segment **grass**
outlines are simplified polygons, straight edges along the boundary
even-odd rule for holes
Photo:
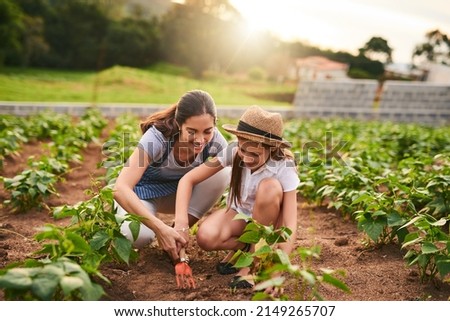
[[[191,78],[186,70],[172,66],[158,65],[151,68],[143,69],[115,66],[100,72],[84,71],[73,71],[27,68],[0,68],[0,101],[76,102],[169,104],[173,103],[185,92],[192,89],[202,89],[208,91],[214,98],[217,105],[237,105],[244,106],[254,104],[258,104],[262,106],[289,106],[290,102],[283,102],[271,97],[281,94],[293,94],[296,89],[296,83],[278,84],[268,81],[260,81],[250,80],[246,77],[216,75],[207,77],[201,80]]]

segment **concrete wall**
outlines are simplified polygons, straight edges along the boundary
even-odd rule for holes
[[[0,114],[7,114],[23,116],[37,113],[46,110],[51,110],[62,113],[67,113],[71,115],[78,116],[82,115],[86,108],[93,106],[87,103],[70,103],[28,102],[18,102],[0,101]],[[141,117],[145,117],[155,112],[169,107],[169,105],[134,104],[133,104],[100,104],[96,105],[106,117],[116,117],[124,113],[131,113]],[[239,118],[248,106],[218,106],[218,117],[231,118]],[[294,110],[292,107],[276,106],[271,108],[266,108],[267,110],[279,112],[286,120],[294,117]]]
[[[396,120],[408,122],[439,123],[450,123],[450,85],[443,85],[423,83],[416,83],[397,81],[388,81],[384,84],[379,107],[380,118]]]
[[[297,115],[303,117],[327,117],[340,116],[347,117],[366,118],[365,114],[371,115],[373,111],[373,104],[378,85],[377,81],[373,80],[353,81],[307,81],[299,82],[298,88],[293,103]]]
[[[450,85],[441,85],[412,82],[392,81],[385,82],[379,102],[375,103],[379,82],[370,80],[361,80],[339,81],[306,81],[300,82],[293,103],[293,107],[266,107],[267,110],[279,112],[286,120],[299,117],[304,118],[344,117],[366,120],[372,119],[433,124],[450,124]],[[70,103],[0,102],[0,114],[27,115],[48,109],[80,116],[90,104],[84,103]],[[169,106],[142,104],[99,104],[98,106],[106,117],[115,117],[124,113],[129,112],[143,117]],[[248,106],[218,106],[218,117],[239,118]]]
[[[386,81],[380,93],[378,103],[376,99],[378,88],[378,81],[353,80],[344,82],[332,81],[318,81],[300,82],[294,100],[295,115],[306,117],[348,117],[362,119],[373,119],[436,124],[450,124],[450,85],[443,85],[398,81]]]

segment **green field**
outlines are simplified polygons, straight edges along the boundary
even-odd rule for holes
[[[251,80],[246,76],[210,76],[200,80],[189,77],[185,70],[171,66],[161,65],[146,69],[139,69],[117,66],[99,72],[87,71],[68,71],[44,69],[0,68],[0,101],[26,101],[55,102],[137,103],[160,104],[172,104],[185,92],[192,89],[202,89],[208,91],[214,98],[217,105],[245,105],[258,104],[264,106],[289,106],[290,102],[271,97],[280,96],[292,96],[296,89],[296,83],[282,84],[277,84],[273,82]]]

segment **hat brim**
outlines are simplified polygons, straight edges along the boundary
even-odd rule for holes
[[[292,145],[288,141],[284,140],[279,140],[263,136],[256,134],[246,132],[237,130],[237,125],[225,124],[221,126],[226,131],[235,135],[242,138],[257,142],[260,142],[271,146],[283,148],[290,148]]]

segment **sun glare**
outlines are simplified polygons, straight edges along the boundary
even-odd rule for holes
[[[335,39],[336,35],[335,31],[329,23],[319,15],[311,14],[300,9],[301,4],[292,1],[280,0],[276,1],[240,0],[231,0],[230,2],[238,9],[247,22],[249,32],[268,31],[283,40],[290,41],[295,40],[304,41],[318,45],[330,44],[330,39]]]

